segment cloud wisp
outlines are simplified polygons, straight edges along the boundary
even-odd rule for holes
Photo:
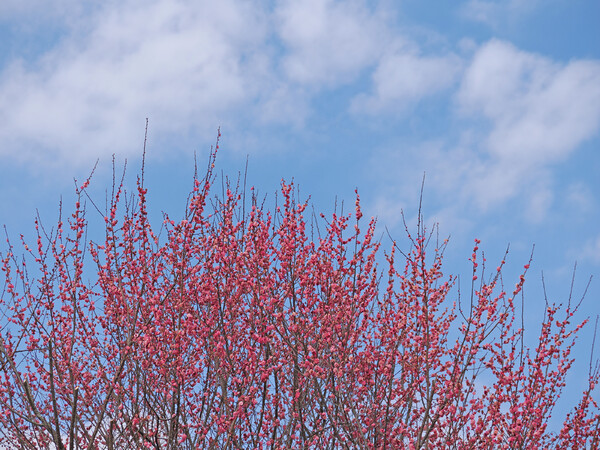
[[[460,11],[462,16],[470,20],[482,23],[497,29],[501,23],[508,22],[520,19],[533,12],[542,3],[538,0],[470,0],[461,7]]]
[[[275,29],[286,50],[281,62],[287,78],[292,82],[312,87],[328,86],[335,87],[354,80],[362,70],[376,63],[393,37],[386,13],[370,8],[364,2],[355,0],[340,2],[329,0],[310,0],[301,2],[292,0],[279,1],[274,13]]]
[[[392,46],[395,50],[386,52],[380,60],[372,76],[373,86],[371,94],[359,94],[352,100],[351,109],[355,113],[377,114],[404,111],[417,101],[436,94],[449,88],[457,79],[460,72],[462,62],[459,57],[453,54],[440,56],[426,56],[420,55],[414,46],[402,43]]]

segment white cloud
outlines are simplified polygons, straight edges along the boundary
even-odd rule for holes
[[[18,61],[13,62],[0,76],[0,136],[5,144],[0,151],[17,150],[16,157],[34,159],[84,160],[115,152],[138,152],[144,117],[151,116],[156,132],[171,133],[186,131],[192,127],[208,127],[211,131],[226,120],[225,112],[243,104],[269,85],[268,64],[260,50],[266,38],[265,20],[257,5],[226,0],[217,3],[201,2],[197,4],[161,0],[150,3],[125,2],[87,18],[91,31],[74,39],[65,41],[45,55],[33,69]],[[40,155],[41,148],[48,153]]]
[[[389,181],[395,178],[398,192],[409,188],[408,184],[416,182],[407,171],[427,172],[428,189],[434,189],[441,208],[435,215],[450,223],[458,223],[466,216],[474,217],[483,213],[494,213],[509,202],[513,202],[522,218],[533,223],[541,223],[556,204],[557,199],[562,205],[566,195],[556,195],[554,173],[557,164],[570,156],[585,140],[593,137],[600,128],[600,62],[577,60],[562,64],[543,57],[519,50],[510,44],[495,39],[478,48],[466,70],[455,99],[461,121],[458,142],[454,143],[441,140],[415,145],[406,150],[395,149],[405,164],[390,164],[380,170],[378,177]],[[585,189],[572,187],[567,194],[569,199],[583,207],[588,196]],[[385,161],[394,161],[386,154]]]
[[[451,86],[459,74],[461,63],[460,59],[454,55],[440,56],[421,56],[416,49],[400,45],[396,51],[385,54],[381,59],[373,75],[373,94],[362,94],[354,98],[351,108],[354,113],[359,112],[373,114],[384,112],[403,110],[409,105],[420,99],[434,94]]]
[[[579,60],[560,64],[543,57],[519,50],[510,44],[493,39],[478,50],[466,71],[456,99],[460,111],[466,118],[486,118],[490,127],[487,133],[478,135],[483,144],[473,144],[474,152],[470,157],[481,162],[479,168],[463,180],[464,186],[471,186],[479,205],[484,209],[512,198],[523,191],[529,206],[529,218],[534,221],[543,218],[553,196],[548,187],[552,185],[550,168],[570,155],[581,143],[595,135],[600,127],[600,62]]]
[[[277,31],[283,43],[289,51],[284,57],[282,62],[286,73],[291,80],[302,84],[315,85],[334,85],[350,81],[356,77],[362,70],[376,62],[391,37],[385,14],[371,10],[360,0],[341,1],[325,0],[283,0],[278,3],[275,14]]]
[[[467,70],[458,97],[458,102],[464,113],[476,115],[481,113],[492,122],[492,130],[487,141],[488,148],[496,157],[524,167],[549,164],[563,159],[585,140],[591,138],[600,128],[600,62],[580,60],[561,65],[539,56],[521,51],[507,43],[494,40],[482,46]]]

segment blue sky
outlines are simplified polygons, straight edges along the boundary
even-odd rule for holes
[[[427,224],[438,222],[442,236],[452,235],[445,271],[468,276],[470,250],[474,238],[480,238],[493,268],[511,243],[506,283],[510,288],[535,243],[534,259],[526,287],[525,319],[528,333],[538,333],[543,298],[540,273],[544,272],[550,301],[566,302],[574,263],[578,264],[574,297],[580,297],[590,274],[595,276],[578,318],[600,315],[600,56],[600,2],[588,0],[431,1],[241,1],[112,0],[83,2],[76,0],[3,0],[0,4],[0,217],[12,237],[31,230],[36,207],[48,223],[54,222],[59,199],[72,200],[73,177],[83,179],[99,159],[94,188],[99,196],[110,183],[111,154],[120,165],[127,158],[131,180],[139,168],[146,116],[150,120],[147,171],[151,208],[181,214],[191,182],[194,150],[202,164],[220,126],[223,134],[218,163],[224,173],[235,177],[249,156],[248,182],[270,196],[282,178],[298,183],[303,194],[311,195],[316,210],[331,211],[335,198],[352,202],[354,188],[358,187],[366,216],[375,216],[399,239],[403,234],[401,211],[414,223],[422,176],[426,173],[424,211]],[[587,372],[593,324],[582,333],[570,389],[578,387]]]

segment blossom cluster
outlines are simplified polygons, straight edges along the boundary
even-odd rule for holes
[[[291,448],[429,449],[599,448],[600,410],[593,394],[600,377],[598,365],[588,375],[588,385],[557,431],[547,426],[574,358],[570,355],[576,333],[585,324],[571,325],[576,308],[548,305],[536,347],[527,348],[516,319],[515,299],[522,289],[528,264],[514,290],[506,294],[500,281],[504,260],[488,281],[484,281],[478,239],[472,254],[472,287],[468,303],[454,296],[454,279],[441,273],[445,242],[432,244],[432,234],[419,224],[415,236],[407,231],[411,250],[402,253],[394,242],[382,268],[377,259],[381,244],[375,238],[375,219],[364,225],[358,193],[353,214],[306,219],[307,204],[297,201],[292,185],[281,183],[282,204],[273,211],[266,210],[253,193],[247,206],[244,191],[229,183],[220,197],[212,197],[215,151],[204,177],[195,179],[184,218],[177,222],[165,215],[162,239],[154,232],[148,217],[145,186],[138,180],[136,202],[126,204],[122,216],[123,183],[116,185],[105,215],[103,242],[86,241],[85,209],[81,201],[90,180],[78,188],[75,212],[49,235],[36,220],[37,242],[32,248],[22,240],[27,259],[18,259],[12,244],[1,258],[4,281],[0,302],[0,445],[10,448],[168,449]],[[90,281],[83,276],[92,267],[96,277]]]

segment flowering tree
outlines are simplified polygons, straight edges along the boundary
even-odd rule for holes
[[[454,278],[442,276],[443,243],[435,242],[420,221],[415,236],[407,231],[412,247],[404,254],[394,243],[381,270],[375,260],[381,244],[374,239],[375,220],[363,225],[358,193],[354,214],[305,219],[306,203],[297,203],[292,185],[281,183],[282,204],[269,213],[253,194],[246,212],[245,190],[229,184],[220,199],[211,196],[216,149],[203,179],[196,176],[185,215],[178,223],[165,215],[166,236],[160,239],[149,224],[143,175],[138,181],[136,202],[124,202],[123,182],[115,184],[105,216],[105,237],[101,243],[87,242],[85,210],[81,203],[90,179],[78,189],[74,213],[49,234],[36,220],[37,244],[22,243],[27,258],[18,259],[11,242],[1,260],[4,279],[0,304],[3,319],[0,340],[0,441],[5,448],[108,449],[361,448],[599,448],[600,409],[592,394],[600,376],[599,365],[590,369],[588,387],[555,433],[547,425],[573,359],[569,354],[580,326],[569,323],[577,308],[547,305],[537,346],[528,349],[523,342],[523,329],[516,324],[515,298],[523,286],[528,265],[512,293],[505,293],[501,280],[503,262],[486,281],[477,241],[472,254],[472,287],[468,304],[452,293]],[[92,282],[83,279],[91,261],[96,275]]]

